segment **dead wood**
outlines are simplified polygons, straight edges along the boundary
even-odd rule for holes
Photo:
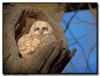
[[[64,36],[64,32],[60,25],[54,21],[54,20],[49,17],[47,13],[40,9],[39,9],[32,7],[8,7],[10,8],[3,9],[3,73],[6,74],[27,74],[32,73],[30,74],[37,73],[61,73],[61,72],[64,68],[66,64],[70,61],[71,57],[75,54],[76,50],[77,49],[72,49],[75,50],[70,53],[69,51],[67,42]],[[37,49],[35,53],[30,57],[26,58],[21,58],[20,54],[19,53],[17,45],[17,41],[20,37],[29,32],[31,25],[34,22],[38,20],[41,20],[49,22],[54,30],[54,34],[56,35],[57,39],[58,42],[56,43],[51,44],[47,46],[42,49]]]

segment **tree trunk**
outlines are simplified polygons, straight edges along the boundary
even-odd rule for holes
[[[72,52],[69,52],[68,45],[66,40],[64,36],[64,32],[60,25],[54,21],[54,20],[49,17],[47,13],[40,9],[39,9],[32,7],[9,7],[5,9],[4,7],[3,12],[3,73],[6,74],[23,74],[44,73],[61,73],[65,66],[70,60],[75,53],[76,51],[76,49],[73,49]],[[49,22],[53,28],[55,34],[57,38],[57,43],[50,44],[50,45],[43,48],[44,49],[39,49],[39,48],[35,51],[39,51],[33,55],[29,58],[22,58],[19,53],[18,49],[17,44],[18,39],[25,34],[28,33],[32,23],[38,20],[41,20]]]

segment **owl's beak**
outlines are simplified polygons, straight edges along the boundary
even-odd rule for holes
[[[43,32],[43,31],[41,29],[39,32],[41,36]]]

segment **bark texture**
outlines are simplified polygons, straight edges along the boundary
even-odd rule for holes
[[[47,13],[40,9],[33,7],[11,7],[7,8],[4,8],[3,11],[3,73],[6,74],[26,74],[43,73],[61,73],[65,66],[70,60],[75,53],[76,51],[76,49],[73,49],[71,52],[69,51],[67,42],[64,36],[64,32],[60,25],[53,20]],[[25,34],[28,33],[32,23],[38,20],[39,20],[46,21],[50,23],[55,32],[56,38],[57,36],[58,43],[54,43],[49,45],[49,46],[44,47],[43,49],[39,49],[39,48],[35,51],[38,51],[29,58],[22,58],[19,53],[18,49],[17,44],[18,39]]]

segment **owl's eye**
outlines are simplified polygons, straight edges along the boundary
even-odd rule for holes
[[[42,27],[44,28],[42,29],[47,31],[49,29],[45,27]]]
[[[34,31],[37,31],[41,28],[35,28]]]

